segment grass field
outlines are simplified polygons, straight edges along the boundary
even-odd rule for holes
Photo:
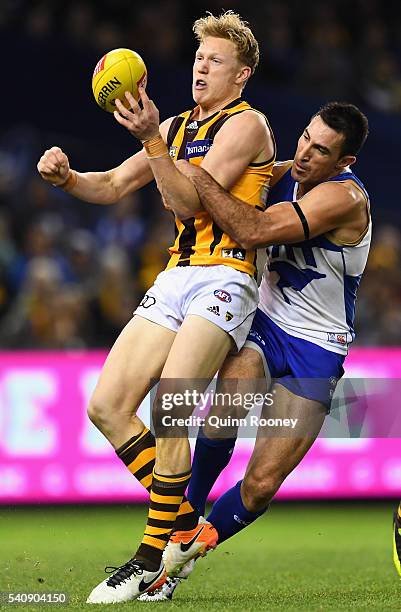
[[[401,583],[393,567],[391,557],[391,528],[392,504],[335,504],[330,505],[275,504],[266,516],[199,562],[193,574],[177,591],[173,602],[148,604],[136,602],[111,606],[113,612],[140,608],[178,610],[233,610],[243,612],[257,610],[371,610],[401,610]],[[120,565],[129,559],[141,534],[145,519],[145,508],[116,507],[18,508],[0,510],[0,591],[64,591],[70,595],[69,606],[39,605],[2,605],[0,610],[88,610],[85,600],[91,589],[105,577],[104,565]]]

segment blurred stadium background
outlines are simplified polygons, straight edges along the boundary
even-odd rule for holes
[[[66,2],[59,0],[0,0],[0,51],[2,59],[2,111],[0,119],[0,500],[4,505],[0,527],[8,528],[7,546],[3,547],[9,586],[0,584],[0,591],[13,586],[13,554],[23,556],[30,545],[18,540],[19,526],[30,519],[31,509],[14,511],[14,505],[35,504],[142,501],[146,498],[115,458],[111,449],[86,421],[85,405],[107,351],[146,290],[165,263],[173,232],[170,215],[161,208],[157,190],[151,186],[109,208],[83,203],[45,184],[36,173],[36,163],[44,150],[56,144],[66,150],[73,168],[83,171],[109,169],[139,149],[136,141],[109,116],[97,107],[91,93],[91,72],[102,53],[116,47],[132,47],[144,57],[149,73],[148,91],[159,107],[162,120],[191,106],[191,69],[195,46],[191,30],[192,21],[209,10],[234,9],[250,22],[261,46],[261,63],[244,96],[269,116],[278,144],[278,160],[291,158],[299,132],[319,106],[328,100],[346,100],[358,104],[369,118],[371,133],[355,168],[371,195],[375,235],[367,270],[360,288],[356,321],[357,339],[346,366],[350,376],[401,377],[401,211],[398,192],[401,157],[401,4],[374,0],[328,1],[273,0],[260,4],[220,0],[207,2],[106,0]],[[321,439],[282,489],[281,497],[294,499],[387,498],[381,518],[391,522],[391,498],[399,496],[401,485],[401,459],[398,439]],[[240,440],[231,464],[213,490],[215,495],[240,478],[253,441]],[[41,516],[63,523],[65,515],[43,509]],[[33,538],[31,552],[20,563],[41,557]],[[381,545],[381,560],[389,542]],[[385,534],[382,522],[377,533]]]

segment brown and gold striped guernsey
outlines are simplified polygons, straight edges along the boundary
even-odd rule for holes
[[[246,250],[242,248],[214,222],[206,211],[200,211],[193,217],[181,221],[176,218],[176,235],[174,245],[169,248],[170,258],[167,269],[179,266],[224,264],[251,275],[256,273],[256,250]],[[167,139],[167,145],[173,160],[184,159],[196,165],[200,165],[211,146],[218,131],[231,116],[253,108],[246,102],[238,98],[220,111],[201,121],[192,119],[197,109],[184,112],[172,120]],[[264,210],[268,188],[275,159],[275,155],[269,160],[248,166],[236,184],[231,188],[230,193],[251,206]],[[265,116],[264,118],[270,130],[270,126]]]

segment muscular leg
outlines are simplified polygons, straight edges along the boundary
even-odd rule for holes
[[[314,442],[323,424],[326,413],[325,407],[318,402],[295,395],[280,384],[276,384],[273,388],[275,395],[274,405],[266,410],[264,416],[271,418],[281,418],[298,419],[299,427],[303,437],[297,437],[296,429],[290,431],[282,437],[266,437],[266,433],[263,429],[259,430],[254,450],[247,468],[241,488],[241,496],[245,506],[249,511],[258,512],[267,506],[285,479],[300,462]]]
[[[156,398],[156,413],[163,413],[160,403],[161,395],[167,390],[182,392],[189,388],[202,392],[206,389],[213,377],[222,365],[232,345],[232,340],[226,332],[206,319],[195,315],[190,315],[184,321],[175,339],[164,367],[161,376],[159,391]],[[187,437],[183,437],[177,440],[169,437],[157,438],[157,450],[156,471],[164,474],[183,472],[190,469],[191,464],[189,443]],[[194,411],[195,406],[188,406],[187,415]],[[181,413],[185,415],[185,411],[178,407],[172,409]]]
[[[254,451],[248,465],[244,479],[217,500],[208,519],[216,528],[219,534],[219,542],[224,541],[239,531],[263,513],[285,479],[300,462],[314,442],[323,424],[326,412],[322,404],[295,395],[279,384],[275,384],[275,404],[264,411],[263,416],[271,418],[298,418],[299,428],[288,432],[280,437],[272,437],[264,429],[259,429]]]
[[[196,315],[190,315],[184,321],[175,339],[162,372],[153,412],[157,436],[156,444],[157,448],[156,461],[151,491],[149,515],[144,538],[134,558],[144,561],[146,568],[152,570],[159,566],[162,554],[170,536],[190,475],[190,448],[185,429],[175,429],[170,432],[174,437],[160,437],[158,423],[165,412],[163,408],[163,397],[164,393],[175,394],[194,390],[201,392],[205,390],[216,372],[222,364],[231,346],[232,341],[229,335],[211,322]],[[195,405],[181,407],[177,404],[170,413],[172,417],[180,416],[184,418],[193,412]]]
[[[131,437],[141,433],[145,426],[135,415],[136,411],[149,390],[152,379],[158,379],[160,375],[176,335],[173,331],[135,315],[119,335],[107,358],[89,404],[88,413],[90,418],[116,449],[126,443]]]

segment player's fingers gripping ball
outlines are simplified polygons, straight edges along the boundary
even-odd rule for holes
[[[129,104],[125,96],[126,91],[131,92],[135,99],[139,99],[138,87],[141,85],[146,86],[147,74],[145,63],[139,54],[129,49],[120,48],[111,51],[107,53],[100,59],[95,68],[92,79],[92,88],[95,99],[98,105],[104,110],[111,113],[116,110],[115,99],[119,98],[128,109]]]

